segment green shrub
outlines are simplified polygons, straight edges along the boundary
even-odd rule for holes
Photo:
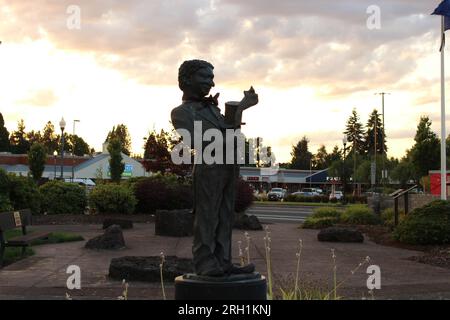
[[[48,214],[83,214],[87,204],[87,197],[84,188],[74,184],[54,180],[46,183],[39,188],[42,196],[42,212],[46,212]]]
[[[394,232],[394,237],[399,241],[410,244],[419,244],[423,245],[432,244],[450,244],[450,202],[441,200],[436,200],[420,208],[417,208],[407,215]]]
[[[325,207],[323,208],[316,208],[313,213],[312,217],[315,218],[333,217],[334,218],[340,219],[340,217],[342,213],[341,211],[334,208]]]
[[[335,224],[339,222],[339,218],[331,217],[315,218],[311,216],[306,219],[302,225],[302,228],[307,229],[321,229],[331,227],[335,225]]]
[[[381,214],[381,219],[385,225],[390,226],[394,226],[395,224],[394,209],[392,208],[386,208]],[[403,221],[405,217],[405,215],[404,211],[400,211],[399,209],[399,223]]]
[[[41,198],[39,190],[35,182],[29,177],[17,176],[13,174],[8,174],[9,184],[9,198],[12,206],[15,210],[30,209],[32,213],[36,214],[40,213],[41,203],[42,198]]]
[[[381,219],[372,212],[372,210],[364,206],[353,206],[355,207],[350,207],[345,210],[341,217],[342,222],[349,224],[360,225],[373,225],[381,223]]]
[[[321,202],[324,203],[328,203],[329,201],[329,197],[325,195],[320,196],[321,198]]]
[[[335,198],[331,198],[329,201],[332,203],[336,203],[339,201]]]
[[[297,202],[297,198],[298,199],[296,195],[294,195],[290,194],[286,196],[286,201],[289,202]]]
[[[4,194],[0,194],[0,212],[11,211],[13,210],[13,207],[8,196]]]
[[[91,192],[89,196],[89,202],[90,206],[100,213],[118,213],[129,214],[133,213],[137,202],[136,198],[133,192],[130,188],[124,185],[123,185],[113,183],[109,184],[104,184],[96,186]]]

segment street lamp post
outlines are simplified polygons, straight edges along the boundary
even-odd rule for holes
[[[54,180],[56,180],[57,171],[56,166],[57,150],[55,150],[53,154],[54,158]]]
[[[74,173],[75,157],[75,152],[74,154],[75,148],[75,126],[76,122],[80,122],[80,120],[73,120],[73,135],[72,140],[73,138],[72,155],[72,182],[74,179]]]
[[[66,124],[66,123],[63,117],[58,125],[60,125],[61,133],[61,173],[60,177],[62,181],[63,179],[63,175],[64,157],[64,131]]]
[[[343,192],[344,197],[345,195],[346,184],[345,169],[346,145],[348,141],[347,138],[347,136],[344,136],[343,140],[342,140],[344,148],[343,149],[343,165],[342,176],[343,180],[342,182]]]

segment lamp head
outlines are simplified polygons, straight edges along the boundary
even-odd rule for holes
[[[63,117],[62,117],[61,121],[59,123],[61,130],[64,131],[66,124],[66,122]]]

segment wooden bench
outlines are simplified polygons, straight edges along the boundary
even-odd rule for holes
[[[3,259],[6,247],[22,247],[22,256],[24,255],[28,246],[35,240],[48,238],[51,232],[40,232],[28,234],[26,228],[32,224],[32,215],[30,210],[26,209],[25,210],[5,212],[0,213],[0,269],[3,265]],[[20,227],[22,231],[22,236],[15,237],[7,240],[6,241],[4,233],[9,230],[15,229]]]

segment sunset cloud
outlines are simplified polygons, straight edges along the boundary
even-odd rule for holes
[[[390,133],[392,138],[401,140],[414,131],[420,115],[427,112],[434,115],[433,106],[439,103],[439,19],[429,15],[439,1],[405,0],[342,0],[338,1],[324,0],[309,1],[305,0],[162,0],[142,1],[138,0],[60,1],[41,0],[29,1],[0,0],[0,33],[5,46],[30,43],[30,46],[40,41],[51,44],[51,51],[81,57],[84,75],[65,75],[59,66],[54,72],[51,60],[45,60],[48,71],[37,69],[52,76],[49,85],[27,83],[27,91],[5,102],[17,102],[20,109],[26,104],[38,107],[51,107],[57,102],[67,113],[69,97],[77,92],[110,92],[108,101],[127,101],[121,92],[98,88],[107,84],[103,72],[90,72],[91,59],[98,69],[115,71],[122,76],[125,84],[135,83],[140,88],[127,90],[145,96],[145,88],[170,87],[176,86],[178,65],[185,59],[199,58],[211,61],[215,66],[216,82],[224,97],[239,94],[250,85],[260,88],[269,88],[266,96],[261,95],[261,107],[250,115],[270,120],[277,125],[284,122],[286,128],[280,128],[272,140],[286,146],[291,143],[287,136],[300,137],[305,133],[310,136],[313,146],[340,140],[345,122],[353,107],[357,107],[364,119],[373,108],[379,108],[379,99],[372,94],[381,90],[389,90],[393,93],[386,116],[391,128],[397,130]],[[381,30],[367,29],[367,7],[376,4],[381,10]],[[69,29],[67,7],[76,4],[81,10],[81,29]],[[313,129],[309,123],[298,125],[291,119],[285,120],[287,115],[295,115],[294,119],[318,117],[316,109],[321,109],[320,120]],[[254,125],[249,122],[248,129],[256,135],[263,127],[263,120]],[[168,114],[176,99],[158,110]],[[89,87],[81,88],[84,76],[89,78]],[[75,98],[84,101],[101,99],[91,94],[90,99]],[[272,114],[275,107],[280,114]],[[114,88],[122,86],[114,82]],[[71,65],[70,72],[77,68]],[[139,135],[148,128],[139,130]],[[29,55],[28,59],[39,59]],[[400,116],[402,121],[395,121]]]

